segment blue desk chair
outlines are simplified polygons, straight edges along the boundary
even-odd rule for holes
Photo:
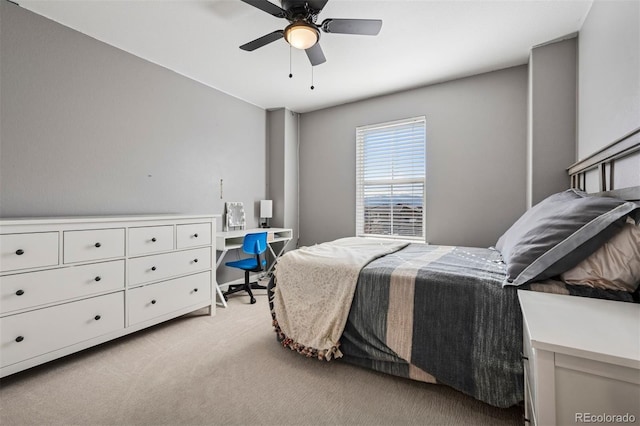
[[[231,267],[241,269],[245,271],[245,280],[244,284],[238,285],[230,285],[228,289],[223,295],[226,301],[228,295],[241,291],[246,291],[249,295],[251,304],[257,303],[251,290],[254,289],[264,289],[267,287],[259,285],[257,282],[251,283],[249,278],[250,272],[259,272],[263,271],[267,264],[266,259],[260,257],[267,250],[267,232],[247,234],[244,236],[242,249],[244,253],[256,256],[240,260],[228,262],[224,265]]]

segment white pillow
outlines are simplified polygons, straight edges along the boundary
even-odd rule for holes
[[[583,285],[606,290],[618,290],[634,292],[640,283],[640,225],[636,225],[633,220],[628,218],[622,230],[601,246],[598,250],[571,269],[561,274],[562,280],[568,284]]]

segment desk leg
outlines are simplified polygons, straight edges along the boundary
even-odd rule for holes
[[[291,240],[287,240],[283,245],[282,249],[280,251],[276,256],[276,254],[271,245],[272,244],[268,244],[268,246],[271,252],[274,257],[274,260],[267,270],[264,274],[264,276],[268,276],[273,273],[272,272],[272,271],[276,264],[278,259],[281,257],[285,249]]]
[[[216,305],[220,305],[225,308],[227,307],[227,304],[225,300],[222,292],[220,288],[216,282],[216,292],[220,300],[220,304],[219,302],[216,302]]]
[[[227,307],[227,304],[225,300],[222,292],[216,280],[216,292],[220,301],[220,303],[216,301],[216,305],[220,305],[225,308]],[[216,264],[216,270],[222,263],[223,259],[228,251],[222,251],[219,258],[217,259]]]
[[[221,265],[223,260],[225,256],[228,251],[226,249],[225,251],[221,251],[220,257],[217,259],[216,264],[216,269],[218,269],[220,265]]]

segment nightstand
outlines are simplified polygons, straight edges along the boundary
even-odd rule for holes
[[[544,426],[589,423],[627,423],[640,422],[640,305],[636,304],[580,297],[519,290],[518,295],[523,315],[523,342],[525,382],[525,417],[530,423]]]

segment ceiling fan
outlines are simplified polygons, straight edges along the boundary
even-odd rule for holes
[[[326,19],[320,24],[316,24],[317,17],[325,6],[328,0],[281,0],[282,8],[266,0],[241,0],[244,2],[276,17],[287,19],[290,24],[283,30],[276,30],[239,47],[246,51],[252,51],[282,38],[286,40],[291,46],[305,51],[310,61],[313,66],[324,63],[326,59],[319,43],[320,31],[327,33],[332,33],[366,35],[378,35],[382,25],[382,20],[374,19]]]

